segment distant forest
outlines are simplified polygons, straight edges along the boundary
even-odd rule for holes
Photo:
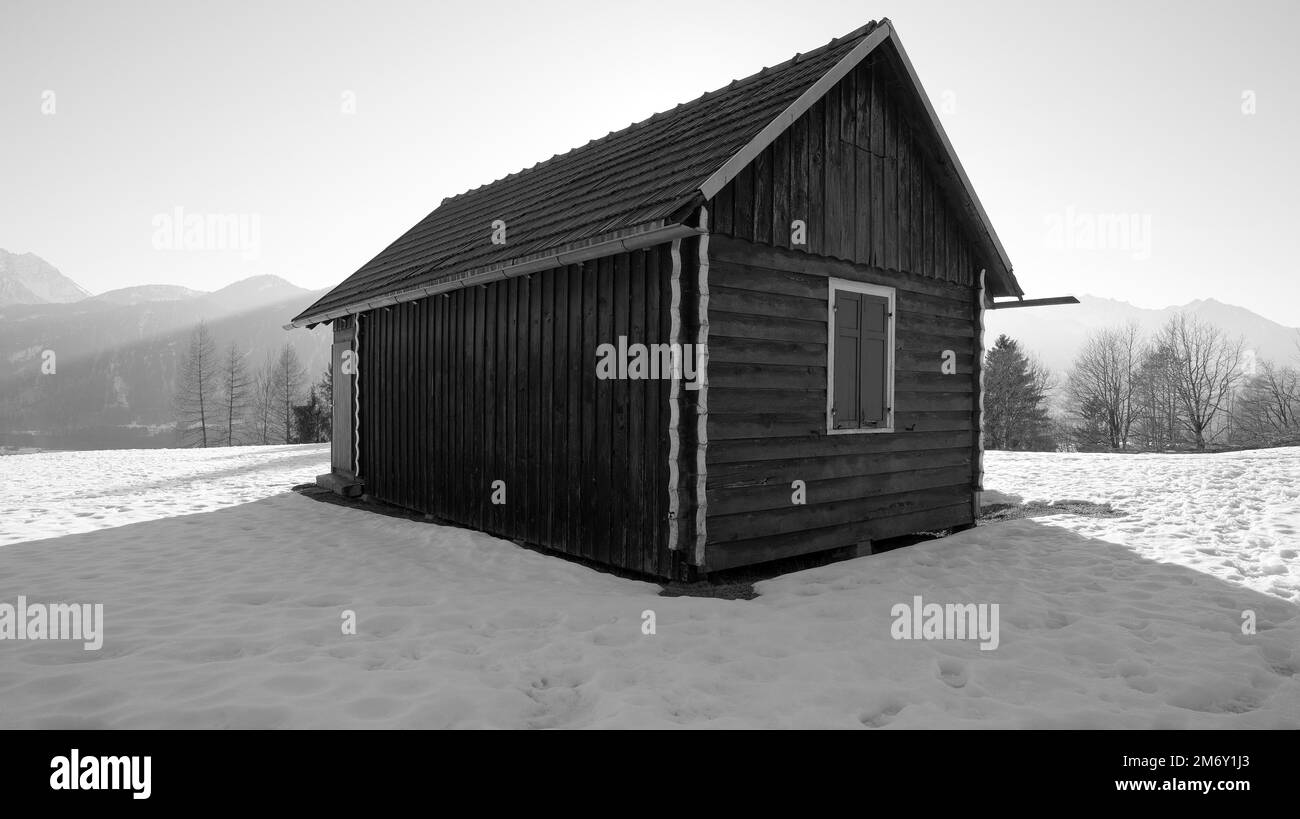
[[[1134,323],[1093,331],[1063,378],[1057,378],[1015,339],[1001,334],[989,349],[985,359],[983,427],[987,449],[1101,452],[1148,451],[1199,451],[1300,445],[1300,333],[1293,358],[1284,362],[1259,359],[1248,350],[1244,340],[1195,315],[1174,314],[1160,330],[1145,336]]]
[[[317,295],[293,287],[272,295],[268,305],[266,292],[249,288],[252,293],[214,294],[199,299],[151,302],[129,305],[88,302],[65,304],[7,306],[0,309],[0,349],[11,351],[0,363],[0,445],[64,449],[89,449],[139,447],[174,447],[182,444],[176,401],[195,329],[202,324],[218,351],[234,345],[242,352],[251,375],[257,375],[269,357],[278,357],[287,344],[294,352],[299,365],[314,383],[328,364],[330,329],[284,331],[283,325]],[[310,390],[297,398],[307,401]]]
[[[333,386],[332,370],[328,365],[317,383],[311,381],[294,346],[286,342],[275,354],[268,353],[258,367],[249,362],[249,352],[234,341],[219,349],[205,324],[200,324],[193,332],[183,361],[174,399],[177,438],[180,445],[197,447],[310,443],[330,440]]]

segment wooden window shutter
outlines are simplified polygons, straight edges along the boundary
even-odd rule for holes
[[[861,419],[860,405],[862,392],[862,310],[863,294],[851,291],[836,291],[834,324],[835,330],[835,340],[832,420],[834,429],[859,428]]]
[[[859,427],[888,427],[889,408],[888,403],[888,353],[889,323],[892,319],[888,298],[863,293],[860,299],[861,304],[860,335],[859,414]]]

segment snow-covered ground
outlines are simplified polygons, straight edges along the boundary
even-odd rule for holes
[[[1148,559],[1178,564],[1300,605],[1300,447],[1208,455],[1154,455],[988,453],[986,487],[1030,501],[1076,499],[1109,503],[1127,516],[1119,520],[1064,516],[1052,522],[1082,535],[1121,545]]]
[[[328,445],[288,445],[284,446],[181,449],[69,451],[26,454],[0,461],[0,548],[8,544],[229,507],[281,493],[296,484],[314,481],[315,475],[328,470]]]
[[[103,602],[106,635],[101,651],[84,651],[80,643],[0,641],[0,728],[25,727],[1167,727],[1300,728],[1300,630],[1295,527],[1300,525],[1300,449],[1208,456],[988,455],[990,489],[1028,499],[1110,501],[1127,515],[1113,520],[1061,516],[1001,523],[886,553],[788,575],[758,584],[759,597],[746,601],[658,596],[655,584],[622,579],[486,536],[317,502],[284,490],[328,466],[323,447],[242,450],[43,453],[0,460],[0,602]],[[928,603],[998,603],[1000,645],[983,652],[975,641],[891,639],[892,608],[919,595]],[[343,611],[357,613],[358,634],[341,633]],[[1242,613],[1254,611],[1258,633],[1242,634]],[[646,610],[656,614],[656,634],[641,633]]]

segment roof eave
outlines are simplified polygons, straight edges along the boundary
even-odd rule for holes
[[[701,233],[702,229],[685,224],[656,222],[605,239],[566,246],[544,254],[518,258],[490,266],[471,270],[455,278],[378,297],[350,302],[341,307],[318,311],[310,307],[283,328],[288,329],[311,326],[368,310],[403,303],[495,281],[578,263],[624,251],[635,250]]]

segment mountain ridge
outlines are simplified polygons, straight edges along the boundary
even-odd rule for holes
[[[310,330],[283,331],[284,322],[319,298],[325,290],[309,291],[272,274],[244,278],[210,293],[169,285],[140,285],[60,302],[0,303],[0,442],[60,449],[175,446],[177,442],[170,425],[174,422],[173,396],[191,333],[204,321],[220,350],[233,343],[244,355],[250,377],[287,343],[296,350],[310,384],[318,380],[327,364],[332,333],[326,325]],[[0,279],[0,290],[22,295],[17,278]],[[55,372],[42,372],[47,353],[54,353]]]
[[[1241,336],[1257,358],[1282,363],[1300,363],[1300,328],[1288,327],[1240,306],[1209,297],[1160,308],[1144,308],[1111,297],[1087,294],[1079,296],[1080,304],[1059,306],[988,311],[985,315],[985,336],[987,345],[1004,333],[1020,341],[1025,348],[1056,373],[1063,375],[1069,370],[1078,351],[1091,333],[1101,329],[1136,322],[1144,337],[1148,337],[1176,313],[1194,315],[1221,328],[1231,337]]]
[[[18,254],[0,248],[0,306],[15,303],[23,303],[14,299],[37,299],[39,303],[64,303],[77,301],[89,297],[90,293],[66,276],[46,260],[30,252]]]
[[[294,295],[311,292],[275,274],[258,274],[237,280],[214,291],[199,290],[171,284],[147,283],[117,288],[97,294],[92,294],[63,274],[45,259],[31,252],[19,254],[0,248],[0,307],[64,304],[93,301],[121,304],[134,304],[150,301],[175,301],[223,294],[223,300],[248,299],[260,290],[263,296]]]

